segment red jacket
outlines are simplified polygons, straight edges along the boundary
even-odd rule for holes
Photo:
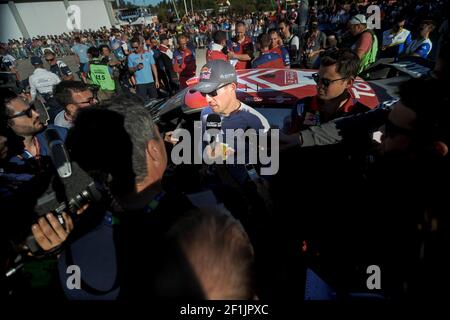
[[[228,61],[228,57],[221,51],[222,47],[222,46],[219,45],[214,43],[211,46],[211,48],[207,50],[206,55],[206,61],[208,62],[212,60],[221,60],[229,62]]]
[[[246,54],[250,55],[251,59],[253,58],[253,43],[251,38],[247,36],[246,36],[243,42],[242,43],[234,42],[233,43],[231,48],[227,48],[230,50],[228,51],[232,51],[237,54]],[[236,70],[246,69],[250,69],[251,67],[251,60],[249,61],[238,61],[235,67]]]
[[[196,66],[195,53],[187,47],[185,50],[181,51],[177,48],[173,54],[173,68],[176,73],[181,77],[187,78],[194,77],[196,72]]]

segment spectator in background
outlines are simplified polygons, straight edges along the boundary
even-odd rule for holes
[[[158,74],[153,54],[149,52],[145,52],[139,40],[135,38],[130,41],[134,52],[128,56],[128,67],[131,73],[132,71],[136,78],[136,93],[142,97],[146,103],[150,101],[150,99],[154,99],[158,97],[157,89],[159,88],[159,81]]]
[[[118,83],[118,82],[120,71],[119,69],[122,64],[122,62],[118,60],[116,56],[112,54],[110,49],[108,45],[102,45],[99,47],[100,55],[101,53],[102,62],[112,68],[113,72],[113,78],[116,83],[116,89],[120,89],[120,85]]]
[[[258,42],[260,53],[259,57],[255,58],[252,62],[252,68],[284,68],[285,66],[281,55],[274,51],[270,50],[271,39],[269,34],[263,34],[259,36]]]
[[[332,35],[328,35],[326,39],[325,49],[328,50],[332,50],[337,49],[337,46],[338,42],[335,35],[331,34]]]
[[[59,104],[64,108],[55,118],[54,124],[69,129],[72,127],[75,116],[79,109],[92,106],[98,103],[98,102],[89,86],[81,81],[63,81],[54,87],[54,95]]]
[[[383,38],[381,51],[380,56],[382,58],[399,58],[406,50],[409,46],[411,42],[411,35],[410,31],[404,28],[406,20],[407,19],[403,16],[400,15],[395,17],[394,22],[394,26],[390,29],[383,32]]]
[[[287,68],[291,67],[290,66],[290,58],[288,50],[283,46],[283,42],[277,30],[270,30],[269,33],[271,42],[270,49],[272,51],[279,54],[282,57],[284,66]]]
[[[72,50],[75,54],[75,58],[78,65],[79,63],[79,75],[81,79],[81,74],[84,73],[85,67],[85,63],[86,65],[89,61],[87,54],[87,50],[90,48],[85,44],[84,43],[85,41],[82,42],[80,37],[79,36],[75,37],[75,43],[73,47],[72,46]]]
[[[213,33],[212,38],[213,38],[213,42],[207,50],[206,55],[206,61],[208,62],[212,60],[219,60],[228,61],[226,42],[227,38],[225,32],[220,30],[218,30]]]
[[[232,42],[228,44],[228,57],[230,61],[235,67],[236,70],[249,69],[251,68],[251,61],[253,58],[253,51],[254,53],[253,43],[251,37],[246,35],[246,25],[242,22],[237,22],[235,26],[235,31],[236,35],[232,41]]]
[[[158,48],[161,53],[160,59],[161,63],[161,68],[163,72],[160,77],[165,87],[168,91],[170,96],[172,96],[178,88],[177,80],[177,76],[173,68],[172,60],[173,58],[173,53],[169,46],[169,38],[164,34],[160,36],[160,44]]]
[[[32,75],[30,75],[29,80],[31,100],[35,100],[38,93],[43,97],[45,101],[49,108],[50,121],[52,121],[61,108],[53,96],[53,87],[61,81],[59,77],[53,73],[47,70],[43,67],[43,63],[41,57],[31,57],[30,60],[35,69]]]
[[[371,30],[367,28],[367,21],[365,16],[361,14],[358,14],[349,20],[349,28],[351,33],[356,39],[354,43],[351,48],[358,56],[360,60],[360,66],[358,74],[362,72],[371,66],[376,60],[378,49],[378,42],[377,38]]]
[[[291,66],[295,64],[298,65],[300,61],[300,42],[299,37],[293,34],[291,34],[290,27],[289,23],[285,21],[282,21],[278,24],[278,28],[281,34],[281,36],[283,40],[283,44],[287,49],[289,53]]]
[[[308,31],[303,35],[302,48],[302,54],[304,67],[309,69],[318,67],[316,63],[317,63],[320,53],[323,52],[326,44],[326,34],[319,30],[318,25],[318,20],[315,18],[311,18],[310,23],[310,27]]]
[[[431,51],[432,47],[432,43],[429,37],[430,33],[435,29],[435,25],[434,21],[430,20],[424,20],[420,25],[419,30],[419,34],[418,38],[413,40],[410,44],[406,50],[405,55],[408,56],[420,57],[426,59]]]
[[[196,65],[195,50],[188,47],[188,37],[184,35],[180,35],[178,38],[178,49],[175,50],[173,57],[173,70],[177,73],[179,77],[180,89],[184,89],[188,86],[186,82],[189,79],[195,76],[196,72]]]
[[[45,51],[44,54],[45,60],[49,63],[50,67],[50,71],[55,74],[62,80],[74,80],[74,77],[72,72],[70,69],[63,61],[57,60],[55,54],[51,51]]]
[[[115,91],[115,82],[112,77],[113,71],[112,67],[110,67],[100,54],[100,50],[96,47],[91,47],[88,51],[88,55],[90,59],[89,64],[85,66],[85,74],[87,74],[87,82],[93,84],[98,87],[98,97],[101,101],[110,99]]]

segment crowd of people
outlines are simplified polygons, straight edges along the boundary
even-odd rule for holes
[[[449,230],[446,185],[449,170],[450,116],[448,106],[448,22],[445,15],[447,1],[377,1],[381,9],[381,30],[371,30],[367,5],[308,6],[306,0],[279,12],[219,16],[187,15],[180,21],[88,31],[29,39],[12,40],[2,46],[2,69],[14,76],[14,88],[0,88],[0,196],[2,212],[10,212],[2,226],[2,265],[8,265],[1,280],[9,289],[6,295],[21,297],[34,294],[14,260],[18,251],[26,264],[36,255],[53,262],[52,279],[44,294],[78,300],[146,300],[150,297],[210,299],[310,299],[308,270],[312,270],[333,289],[333,299],[427,299],[441,296],[449,283],[446,234]],[[231,146],[243,143],[246,155],[250,151],[245,134],[228,140],[223,131],[258,129],[261,135],[271,134],[270,122],[259,112],[237,98],[237,70],[254,68],[295,68],[318,69],[313,75],[318,93],[296,102],[284,127],[276,135],[280,158],[279,171],[271,177],[262,175],[265,164],[221,164],[219,160],[240,157]],[[219,128],[219,138],[209,137],[199,148],[214,164],[175,166],[169,155],[182,142],[173,130],[162,131],[145,106],[154,99],[171,96],[185,89],[202,94],[208,104],[201,112],[202,131]],[[354,99],[349,91],[358,76],[370,77],[370,70],[380,61],[395,61],[408,56],[434,62],[431,74],[399,84],[399,99],[385,103],[372,110]],[[51,196],[66,205],[64,211],[31,215],[37,201],[41,208]],[[382,286],[373,291],[367,287],[367,266],[380,266]],[[206,48],[206,63],[201,69],[196,86],[189,86],[189,79],[196,76],[198,48]],[[81,171],[90,178],[69,178],[64,166],[52,167],[69,153],[74,176]],[[35,70],[29,78],[21,79],[16,60],[29,59]],[[67,269],[76,264],[82,271],[76,290],[68,285],[73,279]],[[60,58],[74,54],[79,69],[73,71]],[[32,234],[37,251],[20,241]],[[383,134],[377,142],[373,137],[377,130]],[[63,154],[56,154],[59,145],[65,145]]]

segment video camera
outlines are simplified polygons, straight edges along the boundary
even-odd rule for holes
[[[6,210],[14,212],[12,220],[9,240],[17,254],[30,251],[35,257],[46,256],[59,252],[60,247],[55,248],[48,252],[44,252],[39,246],[30,231],[31,225],[39,219],[49,213],[53,213],[64,227],[63,211],[76,220],[77,212],[88,204],[102,203],[108,204],[111,197],[105,186],[91,177],[75,162],[70,159],[68,151],[57,130],[53,128],[47,128],[44,134],[48,150],[49,157],[42,156],[38,166],[29,165],[27,170],[31,170],[33,178],[17,183],[18,187],[13,190],[13,195],[6,205]],[[40,121],[46,121],[45,113]],[[37,161],[33,158],[28,161]]]
[[[49,152],[52,164],[52,168],[37,179],[38,184],[42,183],[48,187],[41,196],[37,199],[34,209],[37,219],[45,215],[50,212],[56,216],[62,225],[64,225],[64,221],[61,214],[65,212],[73,216],[82,208],[87,204],[101,201],[105,190],[103,186],[93,180],[86,172],[81,169],[77,163],[70,160],[66,147],[55,129],[47,129],[44,134],[49,148]],[[29,235],[25,242],[27,248],[35,255],[40,253],[40,249],[32,235]]]

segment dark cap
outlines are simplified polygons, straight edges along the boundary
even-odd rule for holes
[[[167,35],[163,34],[159,36],[160,43],[161,42],[165,40],[169,40],[168,39]]]
[[[215,90],[223,84],[225,84],[237,82],[237,75],[235,70],[233,66],[228,62],[221,60],[213,60],[204,65],[201,69],[199,77],[199,83],[189,91],[192,93],[198,91],[205,93],[209,93]]]
[[[32,65],[42,65],[43,63],[43,62],[41,58],[37,56],[32,56],[34,57],[31,57],[30,61]]]

